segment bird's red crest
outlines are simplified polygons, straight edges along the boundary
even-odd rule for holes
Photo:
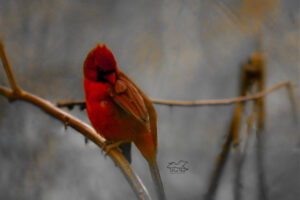
[[[118,71],[116,61],[111,51],[107,48],[105,44],[101,45],[97,44],[97,45],[94,49],[90,51],[85,61],[84,66],[86,68],[95,68],[99,67],[101,70],[105,71],[109,71],[114,70]]]

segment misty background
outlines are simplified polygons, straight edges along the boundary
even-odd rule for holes
[[[106,43],[113,53],[120,69],[135,81],[150,97],[168,100],[196,100],[230,98],[238,95],[241,65],[255,50],[259,32],[259,25],[263,23],[263,49],[266,56],[267,67],[266,87],[268,88],[282,81],[291,80],[296,86],[297,99],[299,103],[300,52],[299,47],[300,6],[298,0],[228,0],[224,1],[216,0],[163,0],[142,1],[100,0],[55,0],[51,1],[31,0],[20,1],[12,0],[8,1],[0,0],[0,35],[6,47],[7,54],[17,80],[22,88],[52,102],[84,98],[82,65],[87,53],[98,43]],[[0,96],[0,198],[10,200],[20,199],[25,200],[39,199],[44,200],[75,199],[103,200],[135,199],[135,196],[121,172],[109,158],[105,158],[99,149],[92,143],[85,145],[83,136],[71,128],[65,129],[63,124],[27,102],[17,101],[10,104],[5,97]],[[206,192],[216,157],[221,150],[235,106],[172,107],[155,105],[158,115],[158,138],[159,142],[158,163],[168,199],[181,200],[201,199]],[[274,200],[294,200],[300,197],[300,145],[299,126],[293,121],[289,101],[285,90],[281,89],[268,95],[266,99],[266,125],[264,135],[264,163],[268,198]],[[252,135],[247,153],[247,158],[242,173],[242,197],[246,200],[257,199],[257,177],[255,165],[255,136]],[[231,200],[233,195],[234,166],[232,156],[228,161],[218,189],[216,199],[221,200]],[[154,198],[154,188],[146,162],[134,146],[132,151],[133,157],[132,167],[141,178]],[[187,170],[184,174],[171,174],[167,166],[171,162],[176,162],[180,160],[188,161]],[[76,108],[68,112],[89,123],[85,112]],[[0,84],[8,86],[8,81],[2,66],[0,66]]]

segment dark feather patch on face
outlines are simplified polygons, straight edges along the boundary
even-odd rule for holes
[[[106,83],[110,82],[105,78],[106,75],[110,75],[110,74],[115,72],[115,70],[105,71],[103,71],[99,68],[97,68],[97,81],[100,82]]]

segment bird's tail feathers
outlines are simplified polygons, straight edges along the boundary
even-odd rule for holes
[[[157,165],[157,163],[155,159],[148,161],[149,166],[151,174],[155,187],[159,200],[166,200],[166,198],[162,181],[160,175],[159,169]]]

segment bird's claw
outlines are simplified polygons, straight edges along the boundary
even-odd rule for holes
[[[122,152],[122,151],[119,147],[120,144],[124,142],[120,141],[114,142],[112,141],[106,141],[104,144],[103,148],[102,149],[102,154],[105,150],[105,152],[104,156],[106,157],[111,150],[114,149],[120,152],[121,154]]]

